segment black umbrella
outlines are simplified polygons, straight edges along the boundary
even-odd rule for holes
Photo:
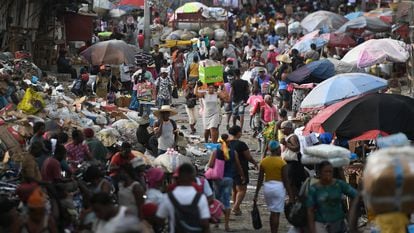
[[[369,130],[380,130],[392,134],[400,132],[405,133],[409,139],[414,140],[414,99],[406,96],[391,94],[371,94],[352,101],[342,107],[329,117],[322,125],[326,132],[336,132],[337,136],[350,139],[358,136]]]

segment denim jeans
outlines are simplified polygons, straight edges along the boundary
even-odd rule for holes
[[[215,181],[215,191],[216,191],[215,195],[216,199],[218,199],[223,204],[225,209],[230,209],[230,202],[233,184],[233,178],[228,177],[224,177],[222,178],[224,179]]]

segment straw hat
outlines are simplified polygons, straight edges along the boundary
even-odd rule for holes
[[[284,63],[292,63],[292,60],[290,58],[287,54],[281,54],[283,55],[278,55],[276,58],[276,60]]]
[[[268,51],[274,50],[277,48],[272,44],[268,47]]]
[[[157,117],[159,117],[161,112],[170,112],[170,116],[175,115],[177,114],[176,110],[172,109],[170,105],[164,105],[158,110],[156,110],[152,113]]]

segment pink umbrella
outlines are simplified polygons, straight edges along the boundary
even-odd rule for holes
[[[341,60],[350,64],[356,64],[360,68],[369,67],[378,63],[390,62],[394,62],[401,63],[406,62],[409,58],[409,53],[407,49],[407,46],[404,42],[396,40],[385,38],[387,39],[372,39],[365,42],[357,46],[348,52]]]
[[[352,47],[356,45],[356,43],[354,39],[348,35],[344,33],[325,33],[327,34],[322,34],[320,37],[327,40],[328,42],[328,46],[337,47]]]
[[[319,37],[320,35],[320,30],[316,30],[314,31],[309,33],[305,35],[300,38],[299,38],[298,42],[301,41],[309,39],[314,39]]]

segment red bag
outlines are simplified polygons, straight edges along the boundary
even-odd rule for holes
[[[294,89],[294,85],[291,83],[289,83],[287,89],[287,90],[289,93],[293,93]]]
[[[81,74],[81,80],[85,82],[88,82],[89,80],[89,76],[86,72],[85,74]]]

